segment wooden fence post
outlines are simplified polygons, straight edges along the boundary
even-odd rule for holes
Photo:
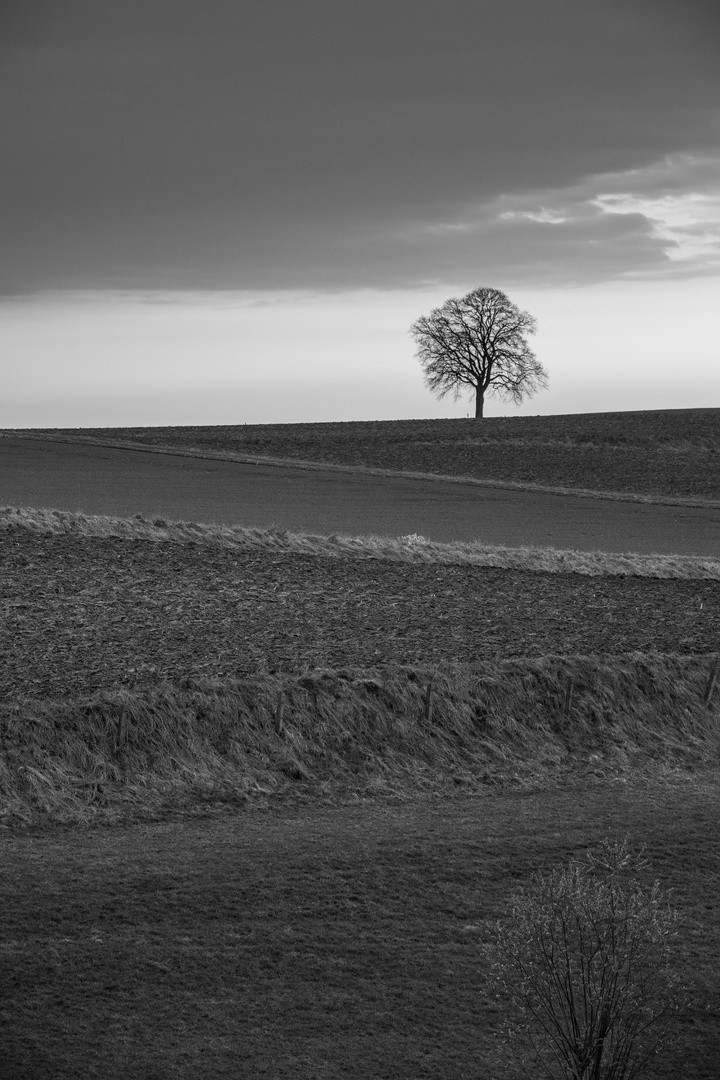
[[[573,703],[574,691],[574,682],[572,678],[570,678],[567,685],[564,706],[564,715],[568,717],[571,713]]]
[[[717,661],[711,671],[710,677],[704,695],[704,704],[706,708],[709,708],[717,682],[718,676],[720,672],[720,661]]]
[[[116,746],[119,750],[124,747],[126,740],[126,711],[124,703],[121,707],[118,723],[116,742]]]
[[[425,696],[424,710],[425,720],[428,724],[432,722],[433,708],[433,678],[431,675],[427,688]]]
[[[282,690],[281,688],[278,692],[275,713],[275,730],[278,735],[282,734],[283,730],[284,699]]]

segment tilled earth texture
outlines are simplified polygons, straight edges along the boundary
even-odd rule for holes
[[[138,686],[189,676],[235,676],[263,670],[294,672],[315,665],[333,668],[447,662],[471,663],[496,657],[646,652],[692,654],[717,651],[720,623],[720,582],[553,574],[460,566],[410,565],[379,560],[240,553],[200,545],[41,535],[18,531],[0,535],[2,625],[0,629],[0,699],[75,697],[121,685]]]

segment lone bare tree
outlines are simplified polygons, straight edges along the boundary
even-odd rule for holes
[[[481,287],[458,299],[452,298],[413,324],[410,331],[416,342],[416,354],[423,368],[427,388],[441,398],[452,392],[456,401],[467,387],[475,394],[475,418],[482,418],[485,394],[489,392],[516,404],[547,387],[548,375],[528,345],[527,336],[536,332],[536,321],[529,313],[521,311],[499,290]]]

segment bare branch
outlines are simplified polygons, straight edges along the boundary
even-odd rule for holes
[[[683,994],[672,968],[672,953],[678,916],[656,881],[647,889],[635,875],[648,867],[645,860],[632,854],[626,841],[604,841],[600,854],[536,878],[530,891],[522,891],[511,900],[511,920],[498,926],[485,954],[493,961],[492,973],[499,989],[507,996],[514,1018],[511,1044],[522,1058],[546,1076],[566,1080],[634,1080],[663,1045],[668,1046],[673,1036],[671,1022],[682,1004]]]

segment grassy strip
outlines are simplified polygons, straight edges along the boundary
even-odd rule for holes
[[[0,820],[10,823],[117,819],[216,802],[236,804],[249,798],[298,792],[329,798],[357,794],[403,797],[424,791],[473,791],[489,784],[538,784],[574,771],[599,777],[652,768],[691,769],[716,765],[720,748],[720,731],[712,709],[718,657],[680,657],[636,654],[601,661],[591,657],[499,661],[438,670],[400,667],[371,671],[308,671],[302,675],[261,675],[241,680],[191,680],[142,692],[113,691],[84,702],[24,701],[0,713]]]
[[[392,539],[373,537],[320,536],[290,533],[280,530],[166,521],[160,517],[149,521],[140,515],[127,519],[43,509],[0,507],[0,532],[20,529],[44,535],[69,535],[204,544],[245,551],[254,550],[347,558],[378,559],[411,563],[434,563],[452,565],[470,565],[528,571],[581,574],[588,576],[635,576],[667,579],[720,580],[720,561],[700,557],[582,552],[530,547],[510,548],[479,543],[437,543],[415,535]]]

